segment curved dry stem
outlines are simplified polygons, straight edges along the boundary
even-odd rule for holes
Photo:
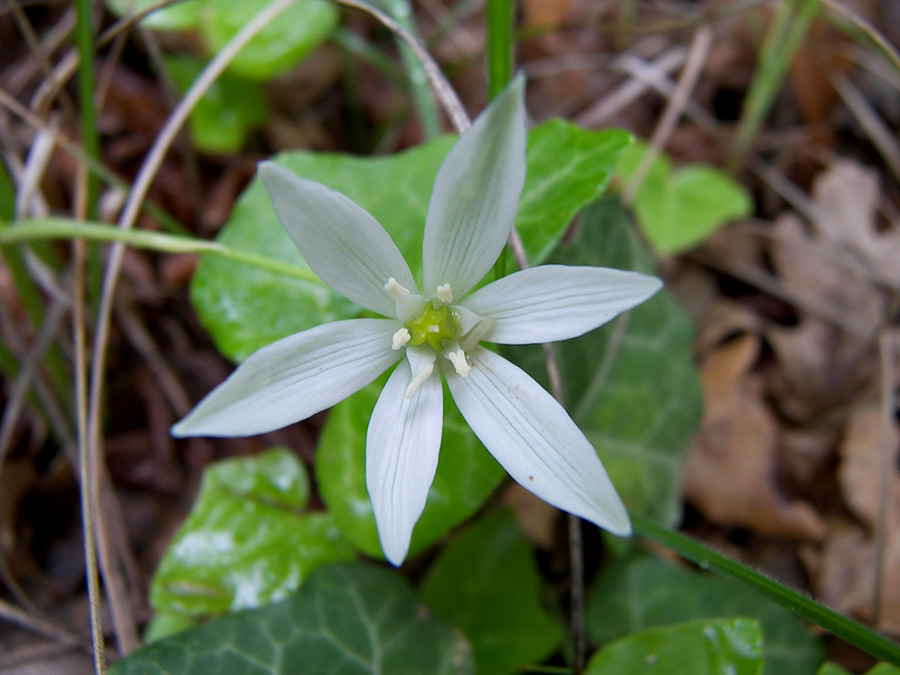
[[[216,55],[189,89],[160,132],[140,169],[118,223],[118,227],[124,230],[133,229],[141,205],[166,153],[194,107],[228,65],[243,47],[266,26],[298,0],[275,0],[255,15]],[[104,273],[93,344],[93,360],[90,373],[88,401],[87,446],[94,475],[102,474],[102,456],[100,452],[102,395],[107,347],[114,295],[126,246],[118,243],[112,246]],[[111,563],[101,550],[101,564],[105,567]],[[120,645],[124,654],[133,645]],[[123,626],[125,636],[130,632]]]
[[[407,45],[420,62],[435,94],[441,103],[453,126],[459,134],[463,132],[472,124],[456,93],[443,74],[438,65],[418,40],[389,16],[380,10],[364,2],[357,0],[335,0],[336,4],[362,11],[376,19],[398,37],[403,43]]]

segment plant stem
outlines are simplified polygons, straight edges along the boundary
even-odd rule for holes
[[[642,516],[630,513],[635,533],[664,546],[703,569],[748,586],[764,597],[790,610],[796,615],[813,623],[845,641],[884,661],[900,667],[900,646],[858,623],[752,569],[716,552],[684,535],[667,529]]]
[[[79,114],[81,125],[81,134],[86,154],[95,161],[99,161],[100,151],[94,104],[95,81],[94,72],[95,61],[94,56],[94,41],[91,0],[75,0],[76,19],[75,34],[76,44],[79,55],[78,71]],[[98,182],[93,174],[87,173],[87,219],[96,219],[96,200],[98,189]]]
[[[231,248],[220,243],[196,238],[141,230],[127,230],[96,222],[84,222],[61,218],[50,218],[42,220],[22,221],[13,227],[0,228],[0,246],[16,243],[58,239],[78,239],[101,242],[118,242],[134,248],[145,249],[165,253],[191,253],[204,254],[258,267],[275,273],[282,274],[320,285],[324,284],[311,270],[271,259],[262,255]]]
[[[492,100],[503,88],[512,77],[514,37],[514,3],[510,0],[486,0],[485,11],[486,68],[488,100]]]

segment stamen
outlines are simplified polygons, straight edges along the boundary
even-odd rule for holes
[[[471,370],[471,367],[468,363],[464,352],[461,348],[456,351],[452,351],[447,354],[447,357],[451,362],[457,374],[466,378]]]
[[[392,338],[392,350],[398,350],[407,345],[411,338],[409,331],[404,326],[397,331],[395,333]]]
[[[410,295],[410,291],[397,282],[395,278],[390,277],[384,287],[387,292],[398,302],[403,300]]]
[[[445,283],[445,284],[438,286],[436,290],[438,298],[445,304],[449,304],[453,302],[453,297],[449,283]]]
[[[431,375],[434,369],[434,363],[432,362],[422,368],[413,378],[409,384],[405,393],[405,398],[410,399],[415,392]]]

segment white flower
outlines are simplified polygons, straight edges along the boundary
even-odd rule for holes
[[[442,372],[460,412],[487,449],[517,482],[544,500],[621,536],[630,533],[629,518],[593,447],[555,399],[520,368],[480,345],[480,340],[502,344],[542,343],[580,336],[648,298],[662,285],[657,279],[636,273],[601,268],[548,265],[520,271],[469,294],[498,258],[510,234],[525,176],[525,125],[522,78],[517,78],[456,142],[439,169],[427,213],[423,246],[423,284],[420,290],[399,250],[376,220],[347,197],[267,162],[259,169],[280,220],[313,271],[335,291],[367,309],[389,318],[338,321],[295,334],[258,350],[172,430],[174,435],[242,436],[263,433],[305,419],[361,389],[398,361],[373,410],[366,439],[366,481],[383,550],[388,561],[399,566],[408,551],[412,530],[424,507],[437,465],[442,429]]]

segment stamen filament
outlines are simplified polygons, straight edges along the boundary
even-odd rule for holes
[[[405,396],[408,400],[415,392],[433,372],[434,368],[434,363],[432,362],[422,368],[413,378],[406,389]]]
[[[464,351],[460,348],[459,350],[448,352],[447,357],[451,362],[457,374],[463,377],[467,377],[472,368],[468,363]]]
[[[411,338],[409,331],[404,326],[397,331],[395,333],[392,338],[392,350],[399,350],[408,344]]]

